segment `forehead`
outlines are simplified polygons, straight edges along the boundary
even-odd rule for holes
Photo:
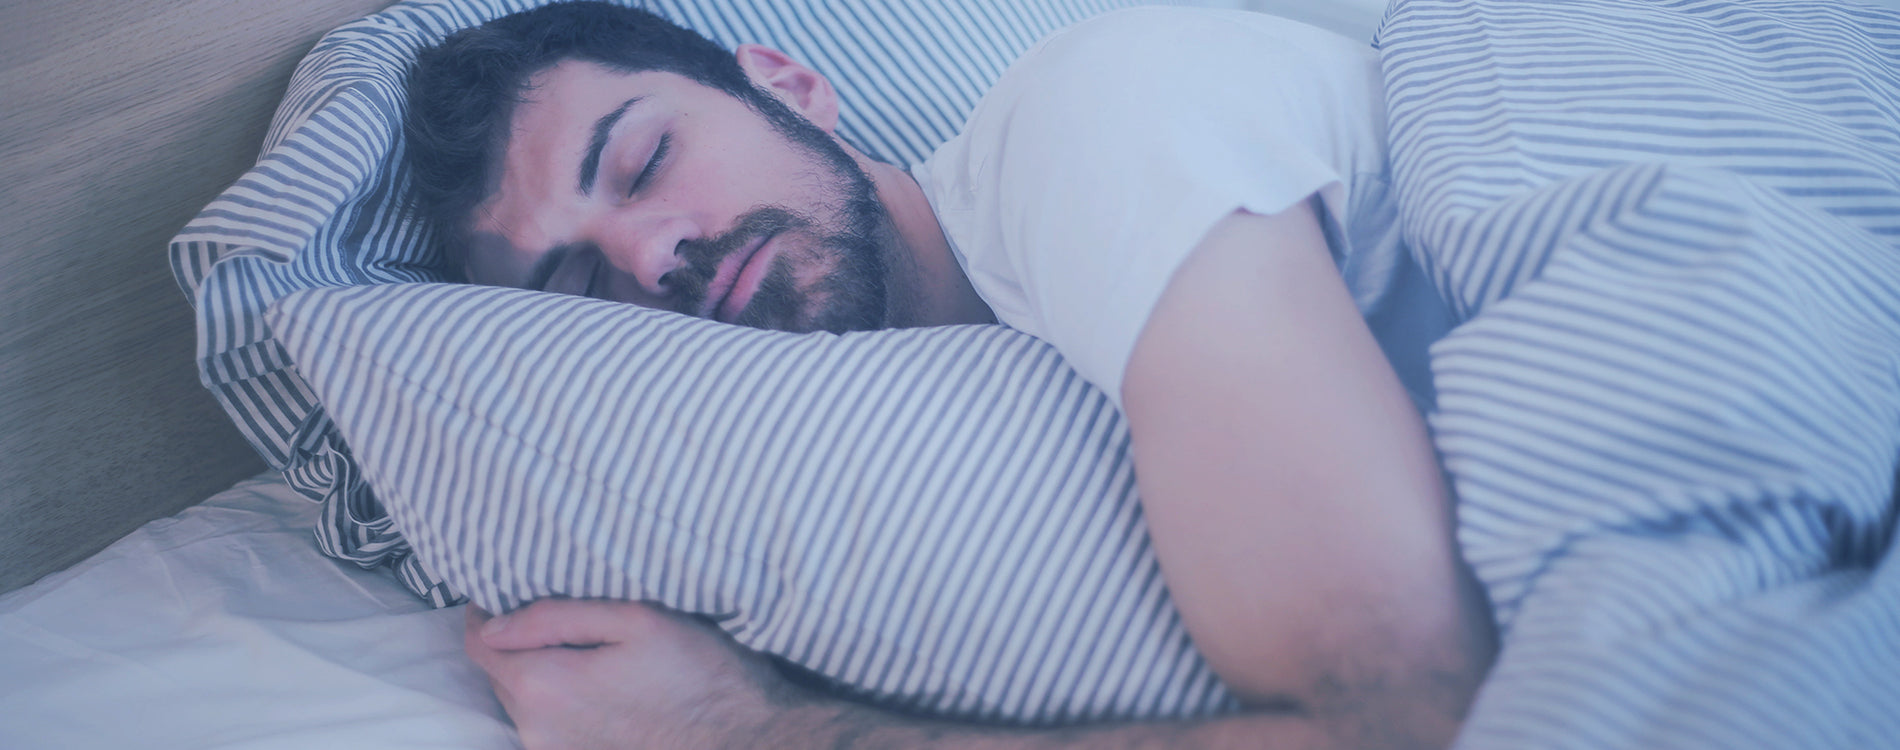
[[[629,96],[678,96],[705,87],[681,75],[662,71],[623,72],[589,61],[565,60],[531,75],[524,84],[512,116],[509,140],[510,148],[526,132],[533,132],[577,117],[590,119],[616,107]]]

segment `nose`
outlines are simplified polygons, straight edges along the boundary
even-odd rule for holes
[[[669,294],[667,274],[686,264],[678,252],[683,241],[699,238],[700,232],[696,224],[686,216],[653,211],[623,213],[605,220],[595,233],[594,241],[605,260],[621,274],[632,278],[643,292],[657,296]]]

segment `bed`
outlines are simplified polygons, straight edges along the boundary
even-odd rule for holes
[[[332,2],[265,8],[209,0],[149,7],[121,3],[78,14],[9,6],[0,61],[9,101],[27,102],[6,114],[6,217],[20,247],[4,260],[8,339],[1,351],[0,433],[6,459],[0,473],[0,636],[0,747],[513,747],[517,741],[483,677],[460,653],[461,614],[451,591],[430,602],[412,575],[340,564],[312,544],[321,507],[264,463],[192,371],[194,321],[159,259],[166,239],[249,168],[296,61],[324,32],[384,4]],[[1571,672],[1574,651],[1505,664],[1510,686],[1597,682],[1596,725],[1557,724],[1584,746],[1646,738],[1656,746],[1688,746],[1685,737],[1730,736],[1688,720],[1654,726],[1659,707],[1620,704],[1698,664],[1660,662],[1664,676]],[[1835,747],[1897,746],[1900,727],[1863,711],[1900,691],[1900,678],[1846,674],[1856,691],[1791,724],[1841,726],[1841,732],[1800,733],[1775,723],[1720,730]],[[1868,558],[1856,571],[1752,605],[1743,622],[1777,619],[1791,629],[1805,604],[1850,597],[1874,578],[1885,543],[1879,532],[1834,556]],[[1466,497],[1510,487],[1513,475],[1487,474],[1482,445],[1513,440],[1520,432],[1490,432],[1492,404],[1471,404],[1433,426],[1451,439],[1452,468],[1482,478]],[[1533,718],[1577,694],[1534,689],[1487,696],[1496,707],[1466,742],[1499,748],[1538,734]],[[1521,603],[1526,576],[1508,550],[1535,543],[1505,517],[1466,518],[1467,546],[1491,552],[1493,598]],[[1369,40],[1385,4],[1367,3],[1258,3],[1262,8]],[[1506,612],[1518,631],[1558,640],[1574,632],[1565,614],[1538,606]],[[1491,332],[1478,326],[1452,348],[1451,368],[1482,368]],[[1892,634],[1900,611],[1874,606],[1840,638]],[[1639,557],[1616,575],[1638,577],[1695,561]],[[1866,525],[1892,533],[1892,464],[1887,463],[1887,510],[1874,509]],[[1495,287],[1459,301],[1471,316],[1510,295]],[[1694,718],[1698,698],[1679,695],[1669,708]],[[1674,175],[1620,175],[1671,186]],[[1778,674],[1806,680],[1797,660]],[[1714,674],[1697,689],[1720,690],[1722,674]],[[1795,638],[1790,648],[1835,653]],[[1180,699],[1219,708],[1219,698]],[[1876,666],[1892,652],[1871,648]],[[1816,523],[1845,523],[1823,512]]]
[[[262,462],[192,371],[195,325],[163,258],[166,241],[252,164],[297,62],[327,31],[388,4],[386,0],[270,5],[222,2],[14,5],[0,11],[8,31],[0,44],[7,174],[4,224],[13,237],[4,270],[6,337],[1,395],[0,589],[9,592],[0,606],[0,747],[512,747],[515,741],[485,681],[460,653],[461,609],[434,609],[385,570],[365,570],[326,558],[311,540],[319,509]],[[1367,1],[1293,13],[1367,39],[1382,8]]]

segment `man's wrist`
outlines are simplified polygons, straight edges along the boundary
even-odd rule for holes
[[[981,748],[1018,746],[991,742],[1015,733],[1004,730],[904,716],[855,703],[835,700],[816,700],[786,710],[765,728],[759,746],[837,750],[977,750]]]
[[[759,747],[771,746],[817,750],[868,750],[877,746],[869,742],[874,731],[890,723],[889,717],[869,708],[836,700],[813,700],[785,710],[763,729]]]

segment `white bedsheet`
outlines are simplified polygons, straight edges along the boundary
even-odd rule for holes
[[[0,749],[136,748],[515,748],[518,743],[483,675],[461,652],[462,607],[434,611],[386,575],[353,569],[321,556],[311,537],[317,506],[294,495],[281,479],[250,479],[172,518],[154,521],[77,566],[0,598]]]

